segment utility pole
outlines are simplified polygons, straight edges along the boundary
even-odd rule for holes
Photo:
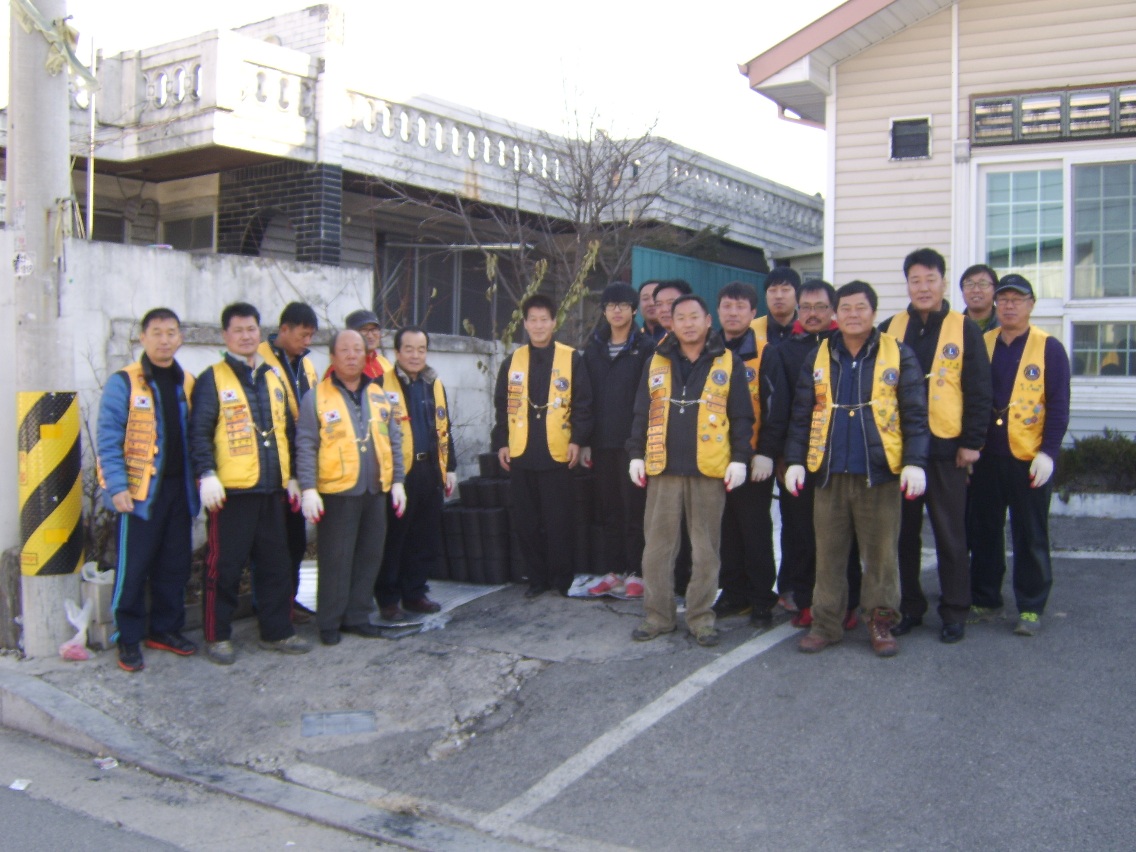
[[[10,27],[10,100],[8,110],[7,190],[7,226],[12,235],[14,253],[4,277],[3,303],[15,307],[4,312],[5,330],[16,343],[14,383],[6,376],[2,393],[9,413],[14,398],[20,415],[18,459],[11,459],[11,445],[3,452],[4,494],[4,516],[18,516],[17,525],[6,517],[2,527],[5,548],[21,545],[21,588],[24,652],[33,657],[54,655],[60,643],[70,637],[63,601],[80,597],[76,558],[81,562],[81,524],[76,555],[76,530],[71,526],[78,434],[71,443],[69,422],[77,405],[71,338],[61,314],[62,255],[71,230],[68,62],[57,48],[51,46],[51,32],[62,38],[67,0],[12,0]],[[36,551],[28,545],[36,536],[43,549]],[[52,440],[67,448],[61,453],[52,448]]]

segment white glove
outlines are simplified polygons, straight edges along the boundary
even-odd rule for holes
[[[761,482],[766,480],[772,475],[774,464],[773,459],[760,455],[755,455],[751,462],[751,479],[755,482]]]
[[[214,511],[222,506],[226,498],[226,494],[224,486],[216,475],[207,475],[200,480],[199,493],[201,502],[208,511]]]
[[[806,473],[804,466],[800,465],[791,465],[786,469],[785,476],[785,484],[786,488],[792,496],[797,496],[805,483]]]
[[[404,484],[396,483],[391,486],[391,500],[396,516],[401,518],[405,511],[407,500]]]
[[[1054,470],[1054,460],[1045,453],[1039,452],[1031,463],[1029,471],[1031,479],[1031,487],[1035,488],[1039,488],[1043,486],[1048,482],[1052,475]]]
[[[915,499],[922,495],[926,488],[926,475],[924,470],[916,466],[909,465],[903,467],[900,474],[900,487],[907,499]]]
[[[287,484],[287,494],[290,507],[293,512],[301,511],[302,507],[302,496],[299,484],[296,479],[290,479]]]
[[[591,447],[586,446],[581,448],[579,461],[582,466],[590,469],[592,466],[592,456]]]
[[[324,507],[322,499],[316,488],[306,489],[302,492],[301,503],[303,515],[306,520],[314,524],[319,522],[324,512]]]
[[[629,467],[629,475],[632,482],[639,487],[646,487],[646,479],[645,462],[641,459],[631,459]]]
[[[452,496],[457,484],[457,476],[455,472],[447,472],[445,476],[445,496],[448,497]]]
[[[724,478],[725,486],[727,491],[731,491],[745,483],[747,474],[747,467],[744,463],[738,462],[732,462],[728,464]]]

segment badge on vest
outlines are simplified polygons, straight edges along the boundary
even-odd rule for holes
[[[239,396],[237,390],[225,389],[220,392],[220,399],[222,403],[233,403],[239,401]]]
[[[649,381],[649,388],[652,390],[658,389],[664,385],[666,376],[662,373],[656,373],[658,374],[651,375]]]
[[[134,398],[133,406],[135,409],[148,410],[152,408],[150,397],[141,395]]]
[[[525,375],[523,371],[511,371],[509,378],[509,384],[523,384]]]
[[[711,379],[716,385],[723,386],[728,382],[728,376],[726,372],[722,370],[715,370],[712,374]]]
[[[341,422],[341,417],[340,412],[336,410],[330,410],[324,413],[324,418],[325,424],[331,424]]]
[[[400,395],[396,392],[389,392],[386,394],[388,402],[393,405],[397,405],[400,400]]]
[[[274,392],[275,398],[278,403],[283,402],[284,398],[283,391],[280,389],[276,389]]]
[[[445,407],[438,406],[436,410],[436,420],[443,420],[447,418],[447,412]]]
[[[568,390],[570,384],[568,378],[558,378],[554,380],[554,387],[559,391],[564,392]]]
[[[1023,374],[1026,379],[1031,381],[1035,381],[1040,377],[1041,373],[1040,366],[1033,364],[1031,364],[1026,366]]]
[[[893,368],[888,368],[883,373],[882,380],[885,385],[892,386],[898,385],[899,375],[897,370]]]
[[[747,367],[745,372],[746,378],[746,383],[752,383],[756,377],[756,371],[752,368]]]
[[[959,349],[957,345],[952,343],[947,343],[942,350],[943,357],[948,360],[953,360],[959,357]]]
[[[815,369],[813,373],[813,379],[814,383],[820,383],[824,381],[824,369]]]

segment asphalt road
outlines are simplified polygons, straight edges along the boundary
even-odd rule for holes
[[[1136,556],[1117,559],[1057,559],[1055,585],[1041,636],[1030,639],[1011,635],[1012,621],[971,627],[960,645],[941,645],[936,617],[901,641],[900,656],[886,661],[871,656],[862,626],[840,646],[809,657],[795,650],[796,631],[778,628],[785,639],[755,654],[754,632],[741,618],[720,622],[727,635],[718,650],[700,649],[680,632],[648,644],[639,656],[554,661],[484,720],[466,749],[434,761],[425,752],[438,732],[388,736],[371,743],[307,755],[308,762],[345,777],[470,813],[488,827],[525,825],[576,839],[581,849],[603,844],[649,850],[732,849],[1130,849],[1136,830],[1136,667]],[[415,640],[477,647],[491,640],[493,623],[525,616],[518,590],[509,590],[474,603],[482,616]],[[594,601],[571,602],[564,606],[601,606]]]

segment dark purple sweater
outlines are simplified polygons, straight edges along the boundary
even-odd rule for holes
[[[1064,347],[1057,338],[1051,336],[1046,339],[1044,353],[1045,417],[1040,451],[1056,460],[1068,426],[1070,409],[1070,364]],[[993,391],[993,407],[995,412],[1003,411],[1010,401],[1028,333],[1020,336],[1007,346],[999,336],[996,342],[991,363]],[[1009,446],[1005,416],[1001,427],[996,424],[997,416],[992,411],[983,454],[1007,457],[1012,456]]]

